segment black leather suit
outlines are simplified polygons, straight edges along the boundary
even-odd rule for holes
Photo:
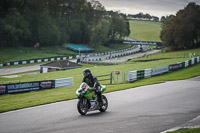
[[[101,102],[101,94],[102,96],[101,91],[101,87],[96,77],[91,74],[89,74],[89,75],[83,78],[82,82],[84,82],[88,84],[89,86],[94,88],[96,93],[98,97],[98,101]]]

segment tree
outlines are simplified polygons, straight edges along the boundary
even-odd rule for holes
[[[166,21],[166,17],[164,16],[162,16],[160,20],[161,22],[165,22]]]
[[[38,26],[37,24],[38,37],[39,41],[42,46],[47,46],[58,45],[60,42],[60,32],[58,27],[54,24],[53,20],[44,13],[39,16]]]
[[[163,25],[162,27],[161,36],[160,36],[162,41],[165,46],[168,46],[175,50],[180,49],[186,49],[198,47],[200,46],[200,33],[199,35],[200,28],[199,23],[200,25],[200,6],[195,3],[191,2],[183,9],[178,11],[176,15],[177,16],[171,17],[173,16],[169,16],[166,21]]]
[[[92,30],[92,34],[90,40],[90,46],[94,47],[100,44],[103,44],[109,40],[109,32],[110,22],[108,20],[104,19],[102,19],[102,20],[98,22],[98,23]]]
[[[121,14],[117,12],[111,12],[111,14],[105,10],[104,6],[98,1],[93,0],[88,2],[87,0],[0,0],[0,37],[1,41],[0,46],[16,46],[20,45],[27,46],[33,46],[34,44],[39,42],[41,46],[46,46],[59,45],[67,42],[72,43],[78,43],[89,44],[95,46],[99,44],[114,38],[122,38],[130,33],[129,23],[125,21],[125,15]]]
[[[127,25],[126,21],[119,16],[117,15],[113,15],[111,18],[111,23],[110,21],[111,25],[110,30],[110,35],[112,40],[115,39],[121,39],[128,35],[129,33],[129,31],[127,29],[128,25]]]
[[[29,40],[27,39],[30,38],[29,24],[28,23],[23,16],[21,16],[17,9],[13,8],[8,15],[3,19],[1,19],[1,25],[0,30],[1,28],[1,33],[0,37],[2,41],[1,45],[8,46],[15,46],[22,45]]]

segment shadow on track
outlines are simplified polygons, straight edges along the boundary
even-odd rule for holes
[[[93,117],[99,117],[106,116],[110,113],[107,111],[105,112],[92,112],[85,115],[86,116],[79,115],[79,117],[88,117],[86,118]]]

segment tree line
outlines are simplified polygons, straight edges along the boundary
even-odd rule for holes
[[[93,47],[100,44],[108,44],[109,40],[116,39],[121,39],[126,36],[130,34],[129,26],[129,22],[124,19],[118,12],[107,12],[102,4],[98,1],[93,0],[89,2],[86,0],[1,0],[0,3],[0,46],[32,46],[36,43],[40,43],[40,46],[47,46],[60,45],[67,42],[70,43],[80,43],[89,45]]]
[[[179,50],[195,48],[200,47],[200,6],[193,2],[191,2],[183,9],[178,11],[175,16],[173,15],[168,16],[166,17],[162,17],[161,20],[163,21],[162,30],[160,36],[160,37],[162,41],[165,46],[169,47],[174,50]]]
[[[160,19],[156,16],[151,16],[151,15],[147,13],[148,14],[144,14],[141,12],[137,14],[132,15],[134,14],[129,14],[127,15],[127,19],[133,19],[146,20],[158,22],[159,20]]]

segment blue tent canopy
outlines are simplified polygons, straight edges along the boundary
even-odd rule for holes
[[[67,47],[67,49],[71,50],[75,52],[79,52],[80,50],[81,53],[85,53],[94,52],[94,49],[88,47],[80,44],[77,45],[73,44],[68,44]]]

